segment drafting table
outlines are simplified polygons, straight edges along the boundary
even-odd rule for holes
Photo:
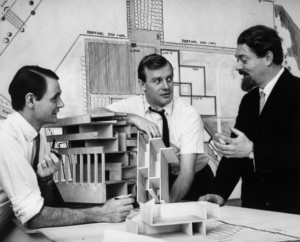
[[[300,215],[272,212],[261,210],[249,209],[238,207],[225,206],[221,208],[221,215],[219,220],[213,222],[207,226],[208,232],[205,237],[200,235],[190,236],[183,234],[169,234],[159,235],[159,239],[168,241],[185,242],[208,241],[206,242],[221,241],[273,241],[300,241]],[[125,223],[110,224],[108,223],[99,223],[95,224],[89,224],[73,226],[47,228],[36,230],[36,232],[41,232],[51,239],[58,241],[68,242],[83,241],[102,241],[105,230],[109,228],[110,229],[120,231],[125,231]],[[127,240],[119,240],[123,242]]]

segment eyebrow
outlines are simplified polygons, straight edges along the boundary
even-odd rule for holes
[[[247,59],[247,56],[243,54],[239,54],[241,55],[235,55],[236,58],[241,58],[246,57]]]
[[[60,91],[61,92],[57,92],[52,98],[52,99],[56,98],[61,95],[62,92]]]
[[[160,76],[158,77],[154,77],[150,80],[154,80],[161,79],[163,78]]]

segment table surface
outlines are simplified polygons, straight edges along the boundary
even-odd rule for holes
[[[189,236],[181,233],[163,234],[157,235],[152,237],[168,241],[186,242],[205,241],[209,242],[218,241],[273,241],[300,241],[300,215],[273,212],[261,210],[250,209],[238,207],[225,206],[220,208],[220,218],[215,221],[207,222],[207,236],[199,235]],[[125,223],[118,223],[114,224],[108,223],[98,223],[94,224],[90,224],[71,226],[61,227],[45,228],[26,232],[40,232],[44,234],[49,238],[58,241],[68,242],[70,241],[74,242],[79,241],[97,242],[102,241],[104,233],[106,229],[121,231],[125,231]],[[119,240],[123,242],[127,240]]]

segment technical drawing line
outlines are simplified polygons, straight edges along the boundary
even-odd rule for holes
[[[12,19],[10,15],[5,15],[5,17],[9,23],[15,27],[16,29],[20,29],[19,28],[18,24],[13,20],[15,19]]]
[[[23,27],[24,23],[23,21],[19,22],[19,20],[15,18],[13,14],[10,13],[13,11],[8,10],[6,16],[5,14],[6,18],[7,18],[12,21],[8,21],[12,24],[12,22],[16,24],[17,28],[18,29]]]
[[[1,53],[0,51],[0,56],[1,56],[11,43],[20,31],[21,29],[20,27],[10,41],[5,47],[2,51]],[[24,22],[23,26],[25,26],[25,24],[31,16],[31,13]],[[36,6],[34,9],[35,10],[36,10],[43,0],[41,0]]]
[[[15,16],[11,10],[8,10],[6,14],[6,16],[9,16],[12,20],[13,18],[14,22],[15,22],[19,25],[22,25],[23,23],[23,21],[19,21],[19,19],[15,17]]]
[[[281,235],[297,239],[300,239],[300,237],[295,236],[280,232],[276,232],[263,229],[258,229],[250,226],[240,225],[230,223],[220,220],[216,220],[226,225],[229,225],[239,227],[246,228],[258,231],[270,233],[275,234]]]
[[[18,0],[15,0],[9,8],[8,10],[10,10],[14,5],[17,1]],[[4,15],[5,15],[5,14],[4,13]]]
[[[56,72],[60,66],[67,56],[77,41],[81,35],[80,33],[73,43],[67,52],[64,56],[62,60],[60,61],[58,65],[54,70]]]
[[[70,48],[69,48],[67,52],[54,70],[56,72],[69,53],[77,41],[81,36],[89,37],[100,38],[116,39],[118,40],[120,39],[119,37],[107,36],[98,36],[86,34],[79,34],[78,36],[73,43]],[[128,35],[127,38],[120,38],[123,39],[128,39]]]
[[[24,23],[22,19],[16,14],[12,11],[10,10],[8,10],[8,12],[12,13],[10,14],[14,16],[16,20],[17,20],[23,24]]]
[[[239,232],[243,229],[242,227],[232,226],[234,225],[221,224],[207,233],[207,237],[213,239],[221,241],[228,239],[233,236]]]

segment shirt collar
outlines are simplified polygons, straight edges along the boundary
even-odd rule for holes
[[[167,115],[171,115],[173,110],[173,107],[174,99],[171,99],[173,100],[162,108],[160,108],[165,110],[165,114]],[[143,102],[144,106],[144,110],[145,114],[148,112],[150,112],[149,107],[152,106],[148,103],[146,98],[145,95],[142,95]]]
[[[10,113],[9,118],[12,118],[17,126],[19,126],[20,129],[24,136],[27,141],[28,142],[32,142],[34,138],[38,135],[38,133],[33,127],[19,112],[15,112],[11,114]]]
[[[282,74],[284,72],[284,68],[282,67],[281,69],[273,79],[266,85],[264,89],[259,88],[260,93],[262,90],[265,94],[265,101],[266,101],[273,89],[279,78]]]

